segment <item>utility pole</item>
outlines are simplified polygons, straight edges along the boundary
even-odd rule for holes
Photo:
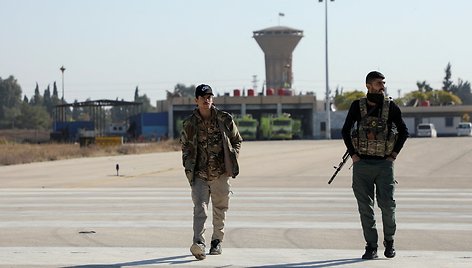
[[[331,120],[330,115],[331,105],[329,85],[328,64],[328,0],[319,0],[319,2],[325,2],[325,70],[326,78],[325,76],[326,82],[326,98],[325,103],[326,113],[326,139],[331,139]],[[335,0],[331,0],[332,3]]]
[[[256,93],[257,91],[257,86],[258,88],[257,83],[260,81],[257,79],[257,75],[253,75],[252,78],[253,76],[252,82],[251,80],[253,88]]]
[[[62,73],[62,104],[66,103],[65,102],[64,95],[64,71],[67,69],[63,66],[62,65],[60,69]]]

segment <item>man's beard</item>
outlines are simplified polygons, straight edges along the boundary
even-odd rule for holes
[[[369,100],[371,102],[378,104],[382,104],[384,100],[384,94],[382,93],[367,93],[367,100]]]

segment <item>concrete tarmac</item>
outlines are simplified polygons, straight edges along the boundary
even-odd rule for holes
[[[186,267],[472,267],[472,138],[453,137],[449,138],[410,138],[395,162],[397,214],[396,257],[390,260],[383,256],[383,246],[379,247],[379,260],[362,261],[364,243],[356,203],[350,187],[351,181],[350,159],[331,185],[327,183],[345,150],[342,140],[243,142],[240,158],[241,175],[231,181],[233,192],[227,217],[223,254],[198,261],[189,253],[192,237],[192,204],[189,187],[183,172],[180,152],[89,158],[0,167],[0,267],[144,267],[163,266]],[[379,239],[383,240],[380,210],[375,209]],[[211,239],[211,217],[207,222],[206,239]],[[117,163],[120,167],[118,174],[115,168]]]

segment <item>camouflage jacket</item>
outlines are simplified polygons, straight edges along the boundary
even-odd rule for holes
[[[184,120],[180,139],[182,151],[182,160],[186,176],[191,186],[196,176],[209,180],[215,179],[220,175],[225,173],[234,178],[239,174],[239,165],[237,160],[242,140],[238,130],[230,114],[212,107],[212,122],[208,126],[206,130],[203,121],[196,108],[189,117]]]

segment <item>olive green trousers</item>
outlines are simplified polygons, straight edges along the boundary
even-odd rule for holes
[[[396,230],[395,214],[396,204],[394,199],[395,183],[393,168],[393,162],[388,160],[370,160],[362,159],[353,165],[353,169],[352,188],[357,201],[364,238],[367,244],[374,248],[378,248],[378,236],[374,211],[374,206],[375,202],[374,195],[375,195],[378,203],[378,207],[381,209],[382,217],[384,240],[393,240]]]

